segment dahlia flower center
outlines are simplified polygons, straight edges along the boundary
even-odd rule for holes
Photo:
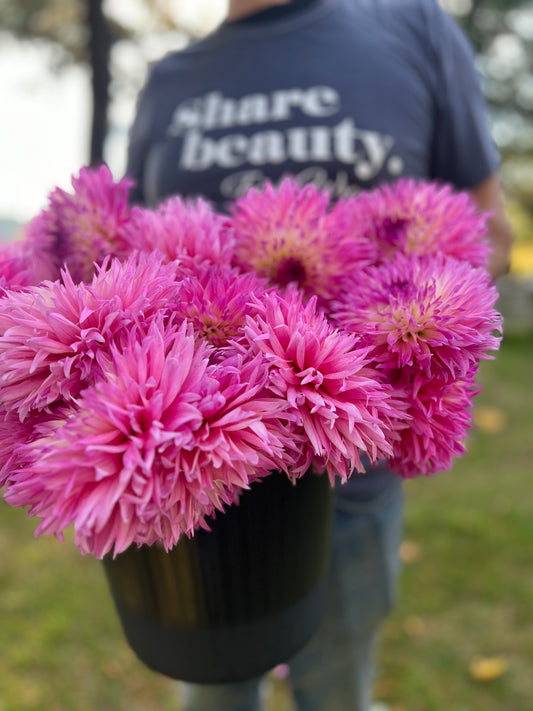
[[[406,218],[398,216],[392,216],[388,217],[385,217],[378,227],[378,234],[379,240],[391,248],[397,248],[404,244],[408,225],[410,221]]]
[[[236,335],[238,329],[233,329],[229,327],[229,324],[209,322],[205,322],[203,325],[203,334],[209,343],[215,346],[225,345],[230,337]]]
[[[291,283],[295,282],[301,285],[305,282],[307,273],[305,267],[299,259],[290,256],[282,259],[278,262],[273,278],[275,282],[282,286],[286,286]]]
[[[402,341],[414,345],[418,344],[418,340],[427,340],[436,337],[437,334],[430,314],[422,312],[418,305],[412,304],[410,310],[403,313],[399,311],[394,314],[394,318],[398,329],[398,341]]]
[[[397,293],[395,292],[406,293],[409,289],[413,287],[413,282],[408,279],[398,279],[391,283],[391,293]]]
[[[62,224],[58,224],[54,231],[54,250],[57,261],[61,264],[65,261],[66,256],[68,252],[68,230],[66,230]]]

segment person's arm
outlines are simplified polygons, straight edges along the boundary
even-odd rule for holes
[[[472,197],[481,211],[491,213],[488,220],[489,240],[492,248],[492,252],[489,262],[489,271],[494,278],[504,275],[509,271],[511,249],[514,237],[512,228],[506,215],[502,190],[499,175],[496,173],[469,190]]]
[[[481,211],[491,213],[488,224],[492,253],[489,263],[489,271],[495,278],[508,272],[513,235],[511,227],[506,215],[502,190],[499,175],[500,157],[491,135],[487,105],[482,89],[481,78],[476,66],[474,52],[467,38],[452,19],[435,0],[420,0],[422,10],[426,17],[426,34],[433,48],[436,69],[435,99],[437,107],[434,152],[433,177],[453,185],[455,189],[468,191]]]

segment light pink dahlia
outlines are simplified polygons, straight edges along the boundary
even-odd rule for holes
[[[270,364],[270,388],[275,395],[287,401],[306,442],[298,467],[294,468],[293,473],[304,473],[312,462],[317,470],[327,470],[331,480],[337,475],[345,479],[353,469],[363,471],[359,453],[366,453],[372,461],[391,455],[387,419],[394,414],[388,402],[388,391],[378,381],[369,365],[368,349],[358,348],[353,335],[334,330],[317,309],[314,297],[304,307],[300,293],[290,289],[285,298],[274,292],[264,296],[260,315],[248,319],[246,332],[250,345],[265,355]]]
[[[283,407],[264,390],[265,372],[257,357],[245,363],[236,360],[213,367],[208,365],[208,347],[195,339],[191,326],[185,322],[179,328],[154,318],[147,333],[140,329],[132,329],[127,347],[112,350],[112,363],[101,379],[78,397],[78,409],[52,436],[42,437],[31,444],[37,455],[12,477],[5,498],[14,506],[31,506],[30,514],[43,519],[36,533],[62,535],[63,529],[73,523],[79,548],[100,558],[109,552],[119,553],[132,544],[162,542],[168,550],[184,533],[189,535],[204,524],[205,517],[233,502],[241,489],[276,463],[283,451],[278,416]]]
[[[398,439],[394,444],[394,454],[389,463],[392,470],[404,479],[451,469],[453,457],[458,457],[465,453],[464,442],[472,421],[472,398],[480,391],[474,382],[475,369],[463,376],[451,381],[438,376],[429,380],[421,375],[412,376],[405,372],[397,385],[399,392],[403,386],[410,419],[409,427],[398,431]]]
[[[106,165],[96,168],[83,168],[77,177],[72,178],[73,194],[57,188],[50,194],[48,207],[28,224],[25,231],[26,240],[33,251],[55,265],[56,273],[50,278],[58,278],[61,269],[66,265],[75,282],[91,280],[94,270],[94,263],[99,263],[108,255],[123,257],[131,251],[124,231],[130,219],[128,201],[131,182],[125,178],[116,183]]]
[[[333,309],[332,318],[344,328],[358,336],[362,345],[368,345],[379,369],[393,377],[396,370],[406,367],[415,367],[427,377],[439,376],[450,379],[464,375],[482,359],[491,357],[488,353],[499,348],[502,317],[494,308],[498,295],[486,271],[443,255],[423,257],[398,253],[392,261],[360,273],[357,284],[338,301]]]
[[[283,287],[295,283],[307,296],[316,295],[322,299],[328,299],[336,291],[338,278],[346,269],[346,264],[350,257],[350,245],[343,243],[338,234],[333,232],[328,220],[329,194],[310,185],[300,187],[295,180],[287,178],[277,189],[268,183],[263,191],[252,189],[232,206],[233,222],[236,242],[234,263],[244,271],[255,271],[275,284]]]
[[[259,279],[254,273],[241,273],[229,267],[218,267],[208,266],[196,269],[191,276],[182,280],[178,287],[176,299],[172,306],[175,317],[190,320],[197,334],[205,339],[212,345],[218,348],[226,346],[229,341],[242,338],[247,315],[256,314],[257,308],[252,297],[260,298],[266,292],[266,280]]]
[[[233,255],[233,236],[228,218],[214,212],[209,203],[203,200],[185,201],[176,196],[165,201],[155,210],[136,207],[132,211],[132,219],[127,231],[129,243],[132,248],[151,252],[157,250],[169,261],[178,259],[183,267],[191,269],[201,265],[229,265]]]
[[[486,267],[490,250],[486,239],[488,215],[479,212],[474,202],[466,192],[454,193],[450,186],[410,179],[401,179],[393,184],[384,184],[373,190],[338,202],[332,213],[332,218],[337,224],[337,230],[345,233],[346,239],[365,239],[376,246],[375,257],[376,263],[389,259],[397,252],[429,255],[442,253],[468,262],[476,267]]]
[[[0,407],[17,411],[23,420],[32,409],[42,410],[55,403],[73,401],[85,387],[94,383],[108,359],[110,346],[124,339],[132,325],[144,323],[172,298],[176,289],[174,265],[161,265],[161,257],[154,255],[134,254],[123,263],[116,261],[106,270],[102,269],[90,284],[74,284],[66,271],[62,282],[48,282],[20,293],[10,292],[0,301]]]

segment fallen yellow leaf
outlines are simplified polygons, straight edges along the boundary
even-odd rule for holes
[[[404,540],[400,546],[399,555],[402,562],[408,564],[413,563],[419,560],[422,554],[422,550],[420,545],[417,542],[409,540]]]
[[[511,255],[511,273],[521,276],[524,275],[531,275],[533,272],[533,246],[530,242],[526,244],[516,244],[513,248]]]
[[[420,637],[424,635],[427,630],[427,626],[425,621],[421,617],[413,615],[406,618],[404,622],[403,627],[405,631],[409,636],[416,637]]]
[[[492,681],[501,677],[508,669],[508,661],[503,657],[496,657],[474,658],[470,664],[469,671],[471,676],[475,681],[484,682]]]
[[[482,431],[491,434],[497,434],[503,431],[507,428],[508,421],[507,414],[498,408],[485,406],[479,406],[474,409],[473,418],[474,423],[477,428]]]

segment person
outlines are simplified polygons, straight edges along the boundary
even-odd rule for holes
[[[153,206],[170,195],[205,197],[220,211],[251,187],[279,181],[287,174],[329,189],[334,199],[404,176],[441,181],[470,192],[481,209],[492,212],[489,227],[493,250],[490,269],[494,277],[507,272],[512,235],[504,210],[499,174],[499,158],[488,129],[487,112],[470,45],[449,15],[432,0],[230,0],[227,18],[212,34],[180,51],[169,54],[153,66],[141,95],[130,135],[127,173],[136,182],[132,199]],[[394,604],[403,518],[402,486],[399,478],[382,463],[337,489],[328,610],[319,632],[290,662],[289,682],[298,711],[369,711],[371,704],[374,657],[380,626]],[[186,711],[256,711],[261,708],[261,682],[257,679],[233,685],[185,685]]]

